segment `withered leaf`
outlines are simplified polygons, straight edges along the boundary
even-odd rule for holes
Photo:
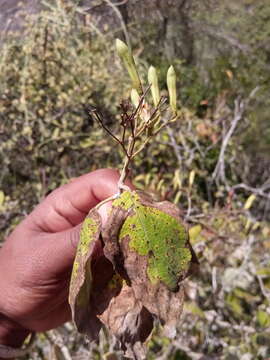
[[[74,263],[70,285],[69,300],[72,312],[72,317],[79,332],[86,334],[90,340],[96,340],[102,325],[96,314],[102,313],[106,309],[111,298],[117,294],[121,288],[121,282],[116,279],[111,262],[103,255],[102,244],[100,236],[101,230],[101,218],[99,214],[96,210],[92,210],[84,221],[80,235],[80,241],[77,250],[76,257]]]
[[[125,353],[125,356],[137,359],[144,359],[146,354],[145,347],[143,344],[151,332],[153,327],[153,318],[149,311],[143,306],[141,302],[136,299],[133,289],[127,285],[123,285],[121,292],[116,297],[112,299],[107,309],[100,317],[102,321],[115,337],[120,340],[121,346]]]
[[[96,337],[102,323],[117,337],[126,356],[137,359],[142,359],[145,353],[143,343],[150,334],[153,326],[153,317],[159,319],[164,328],[165,335],[169,337],[175,337],[176,327],[182,312],[184,298],[183,281],[198,263],[195,255],[190,245],[187,231],[181,220],[178,208],[169,202],[154,202],[148,195],[138,192],[125,191],[120,197],[113,202],[111,212],[105,226],[101,227],[101,219],[96,211],[90,212],[84,224],[81,235],[82,239],[76,256],[71,284],[71,291],[70,302],[73,309],[73,317],[79,331],[86,333],[92,339]],[[82,240],[88,231],[89,241]],[[88,251],[82,249],[87,242]],[[98,249],[99,256],[93,256]],[[89,232],[89,222],[93,228]]]
[[[167,337],[175,337],[176,327],[183,309],[184,293],[182,281],[191,271],[193,266],[197,264],[197,259],[189,243],[188,232],[182,223],[178,209],[175,205],[168,202],[153,202],[149,196],[142,193],[135,193],[123,194],[121,200],[116,200],[113,204],[121,207],[129,206],[129,212],[119,234],[119,243],[121,256],[119,266],[123,268],[122,273],[126,274],[126,279],[133,289],[135,297],[149,312],[157,317],[164,326],[164,332]],[[125,201],[122,200],[126,197]]]

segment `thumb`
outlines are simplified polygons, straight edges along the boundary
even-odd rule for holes
[[[78,244],[80,240],[80,234],[83,222],[76,226],[67,230],[60,232],[48,235],[48,239],[42,243],[46,244],[45,246],[45,250],[47,253],[47,257],[48,259],[47,264],[48,268],[55,268],[57,263],[61,268],[67,268],[71,267],[75,257]],[[111,206],[111,202],[107,202],[98,209],[101,219],[103,227],[107,220],[109,211]]]

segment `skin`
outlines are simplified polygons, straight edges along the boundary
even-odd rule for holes
[[[68,302],[68,291],[71,272],[78,242],[81,224],[91,208],[117,192],[117,183],[119,176],[118,171],[107,169],[101,169],[72,180],[69,184],[62,186],[54,191],[39,204],[29,216],[18,225],[5,242],[0,251],[0,343],[18,348],[22,344],[27,335],[32,331],[41,332],[57,327],[71,319],[71,314]],[[102,220],[106,222],[106,215],[109,202],[100,208]]]

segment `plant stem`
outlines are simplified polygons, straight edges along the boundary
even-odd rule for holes
[[[131,159],[127,156],[126,156],[122,171],[119,179],[118,184],[119,193],[121,193],[121,191],[130,191],[130,188],[126,185],[124,183],[126,179],[128,174],[129,166]]]
[[[124,163],[121,173],[120,178],[118,182],[118,185],[119,193],[121,193],[121,191],[130,191],[130,188],[126,185],[124,183],[127,177],[129,169],[129,166],[133,157],[134,148],[136,141],[136,134],[133,132],[130,136],[128,140],[128,146]]]

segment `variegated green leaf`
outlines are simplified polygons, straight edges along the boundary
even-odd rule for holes
[[[90,334],[96,333],[94,330],[94,325],[97,325],[97,333],[100,328],[98,325],[99,321],[94,324],[90,324],[89,321],[91,311],[90,306],[90,298],[93,285],[93,279],[91,267],[94,253],[100,251],[101,245],[100,241],[101,223],[101,218],[97,211],[91,211],[83,223],[80,234],[80,241],[77,250],[76,257],[74,262],[70,284],[69,299],[73,319],[79,332]]]
[[[135,192],[124,192],[120,198],[114,201],[113,207],[121,206],[129,210],[130,212],[120,231],[120,243],[128,237],[129,248],[140,256],[147,257],[147,276],[152,285],[161,281],[172,291],[176,290],[179,282],[186,274],[188,270],[192,256],[188,242],[188,232],[177,215],[178,212],[177,207],[167,202],[161,203],[154,203],[146,200]]]

